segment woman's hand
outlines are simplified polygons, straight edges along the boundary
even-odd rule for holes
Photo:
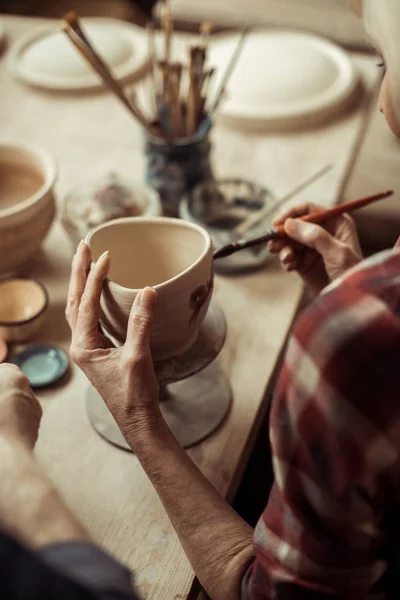
[[[66,314],[67,320],[72,331],[71,358],[83,371],[106,403],[125,437],[132,438],[141,427],[148,427],[159,420],[161,414],[158,402],[158,386],[150,350],[150,333],[158,297],[154,289],[146,288],[137,295],[131,310],[125,344],[119,348],[112,347],[111,342],[99,331],[100,298],[103,285],[109,271],[110,261],[108,253],[104,253],[91,268],[91,254],[88,246],[82,241],[73,260]]]
[[[32,391],[27,378],[20,370],[17,366],[10,364],[2,364],[0,367],[0,437],[6,438],[14,443],[21,443],[30,450],[32,450],[37,440],[42,411],[38,400]]]
[[[304,204],[289,210],[274,220],[273,225],[285,224],[285,230],[290,240],[277,240],[269,243],[268,248],[271,253],[278,254],[283,268],[288,271],[297,271],[307,285],[317,294],[327,285],[362,260],[362,254],[354,221],[350,216],[346,215],[331,220],[322,227],[314,224],[302,222],[297,218],[324,208],[313,204]]]

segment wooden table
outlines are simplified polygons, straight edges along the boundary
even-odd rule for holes
[[[307,30],[327,37],[348,47],[366,50],[371,49],[371,45],[365,33],[361,20],[349,9],[348,0],[218,0],[204,0],[197,2],[190,0],[171,0],[174,17],[183,28],[192,28],[204,21],[211,21],[219,28],[239,28],[246,24],[255,27],[287,27]]]
[[[137,583],[149,599],[183,599],[192,596],[194,575],[154,490],[134,455],[120,451],[109,445],[91,429],[85,412],[84,395],[87,385],[85,375],[72,366],[69,378],[56,388],[40,393],[44,414],[37,451],[38,457],[71,506],[98,542],[135,570]],[[298,306],[303,289],[296,276],[283,273],[275,262],[248,276],[217,277],[215,295],[225,312],[228,324],[228,337],[219,361],[231,380],[234,398],[232,411],[222,428],[207,440],[188,452],[223,496],[231,498],[245,466],[256,433],[265,413],[271,378]],[[31,89],[13,80],[7,71],[4,56],[0,61],[0,87],[1,93],[0,140],[23,140],[44,146],[55,156],[60,168],[57,192],[60,203],[68,191],[79,183],[114,169],[139,180],[144,176],[144,158],[140,129],[114,99],[106,94],[62,95]],[[213,135],[215,168],[220,176],[248,177],[270,187],[279,195],[329,161],[335,164],[334,169],[299,198],[331,205],[339,200],[366,125],[370,95],[376,89],[377,75],[374,59],[358,56],[354,60],[363,76],[368,93],[356,111],[325,127],[297,134],[249,135],[217,126]],[[22,272],[41,279],[49,290],[51,303],[48,320],[42,339],[69,349],[69,333],[64,318],[66,293],[73,249],[59,224],[55,224],[40,256]],[[4,19],[10,46],[25,34],[46,25],[47,21],[11,17]]]

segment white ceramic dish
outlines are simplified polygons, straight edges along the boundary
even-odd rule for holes
[[[108,280],[104,287],[101,299],[101,321],[107,332],[120,343],[125,341],[129,315],[133,301],[139,290],[150,284],[157,290],[158,296],[156,315],[152,330],[151,345],[154,360],[163,360],[180,354],[189,348],[195,341],[211,300],[213,285],[213,255],[211,239],[207,231],[197,225],[177,219],[133,217],[115,220],[91,230],[86,239],[95,260],[106,250],[110,251],[111,266]]]
[[[347,53],[331,42],[314,35],[284,30],[275,31],[255,31],[249,34],[240,57],[227,86],[227,96],[221,105],[219,113],[221,118],[255,127],[278,126],[286,125],[295,126],[313,123],[316,119],[327,118],[335,111],[340,110],[354,93],[359,81],[353,65]],[[217,68],[216,87],[237,44],[238,35],[230,35],[217,37],[210,47],[210,55],[209,64]]]
[[[55,200],[53,191],[57,175],[57,170],[54,160],[45,150],[25,144],[0,144],[0,273],[11,273],[28,259],[34,257],[54,220],[56,209]]]
[[[100,78],[86,62],[60,28],[51,28],[30,34],[22,39],[10,51],[8,59],[8,69],[18,79],[33,86],[49,89],[69,91],[102,88],[104,84]],[[98,18],[82,19],[83,26],[94,46],[110,67],[116,79],[120,81],[132,80],[142,75],[147,65],[147,46],[145,34],[141,28],[118,20]]]

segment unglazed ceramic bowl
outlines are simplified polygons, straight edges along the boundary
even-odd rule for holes
[[[157,309],[151,336],[152,355],[154,360],[164,360],[180,354],[189,348],[195,341],[211,300],[213,285],[213,258],[212,241],[207,231],[197,225],[172,218],[149,218],[135,217],[115,220],[93,229],[86,238],[92,252],[93,259],[97,260],[107,249],[110,253],[111,265],[109,277],[105,284],[101,299],[101,322],[106,331],[119,342],[125,341],[129,315],[135,296],[146,286],[154,286],[158,295]]]
[[[55,164],[51,156],[44,150],[26,145],[18,144],[0,144],[0,273],[11,273],[27,260],[35,255],[46,235],[55,217],[55,202],[53,191],[57,173]]]
[[[31,279],[24,279],[12,278],[4,281],[0,283],[0,338],[8,342],[21,342],[29,340],[37,334],[43,325],[45,314],[48,304],[48,295],[43,285],[36,281]]]

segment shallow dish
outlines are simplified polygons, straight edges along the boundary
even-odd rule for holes
[[[38,333],[43,324],[46,310],[48,306],[48,295],[43,285],[35,280],[14,278],[0,282],[0,338],[8,342],[21,342],[26,341]]]
[[[248,128],[281,128],[285,126],[295,128],[313,125],[318,121],[330,118],[345,107],[352,99],[358,87],[359,80],[353,64],[348,54],[337,45],[321,37],[312,34],[287,30],[268,31],[264,30],[255,30],[248,35],[242,52],[227,86],[226,98],[222,104],[219,113],[220,118]],[[238,35],[223,35],[215,37],[210,47],[209,64],[216,69],[217,77],[216,88],[237,45]]]
[[[31,346],[13,358],[12,362],[17,365],[28,378],[31,387],[36,388],[44,387],[53,384],[62,378],[68,370],[68,358],[64,351],[52,345]]]
[[[125,341],[129,315],[133,301],[140,289],[150,285],[158,291],[158,301],[156,315],[151,337],[153,360],[162,360],[181,354],[195,342],[211,298],[213,286],[213,255],[211,238],[205,230],[197,225],[172,218],[146,218],[136,217],[115,220],[96,228],[89,233],[86,240],[91,249],[94,261],[98,259],[104,251],[109,250],[111,262],[110,274],[103,291],[101,301],[101,322],[106,331],[119,342]]]
[[[30,33],[17,43],[10,51],[7,65],[12,75],[30,85],[47,89],[74,91],[102,88],[104,83],[80,55],[59,27],[52,27],[39,32]],[[120,81],[132,80],[142,75],[148,62],[146,36],[141,28],[116,19],[88,18],[81,21],[90,40],[111,69],[116,79]]]

